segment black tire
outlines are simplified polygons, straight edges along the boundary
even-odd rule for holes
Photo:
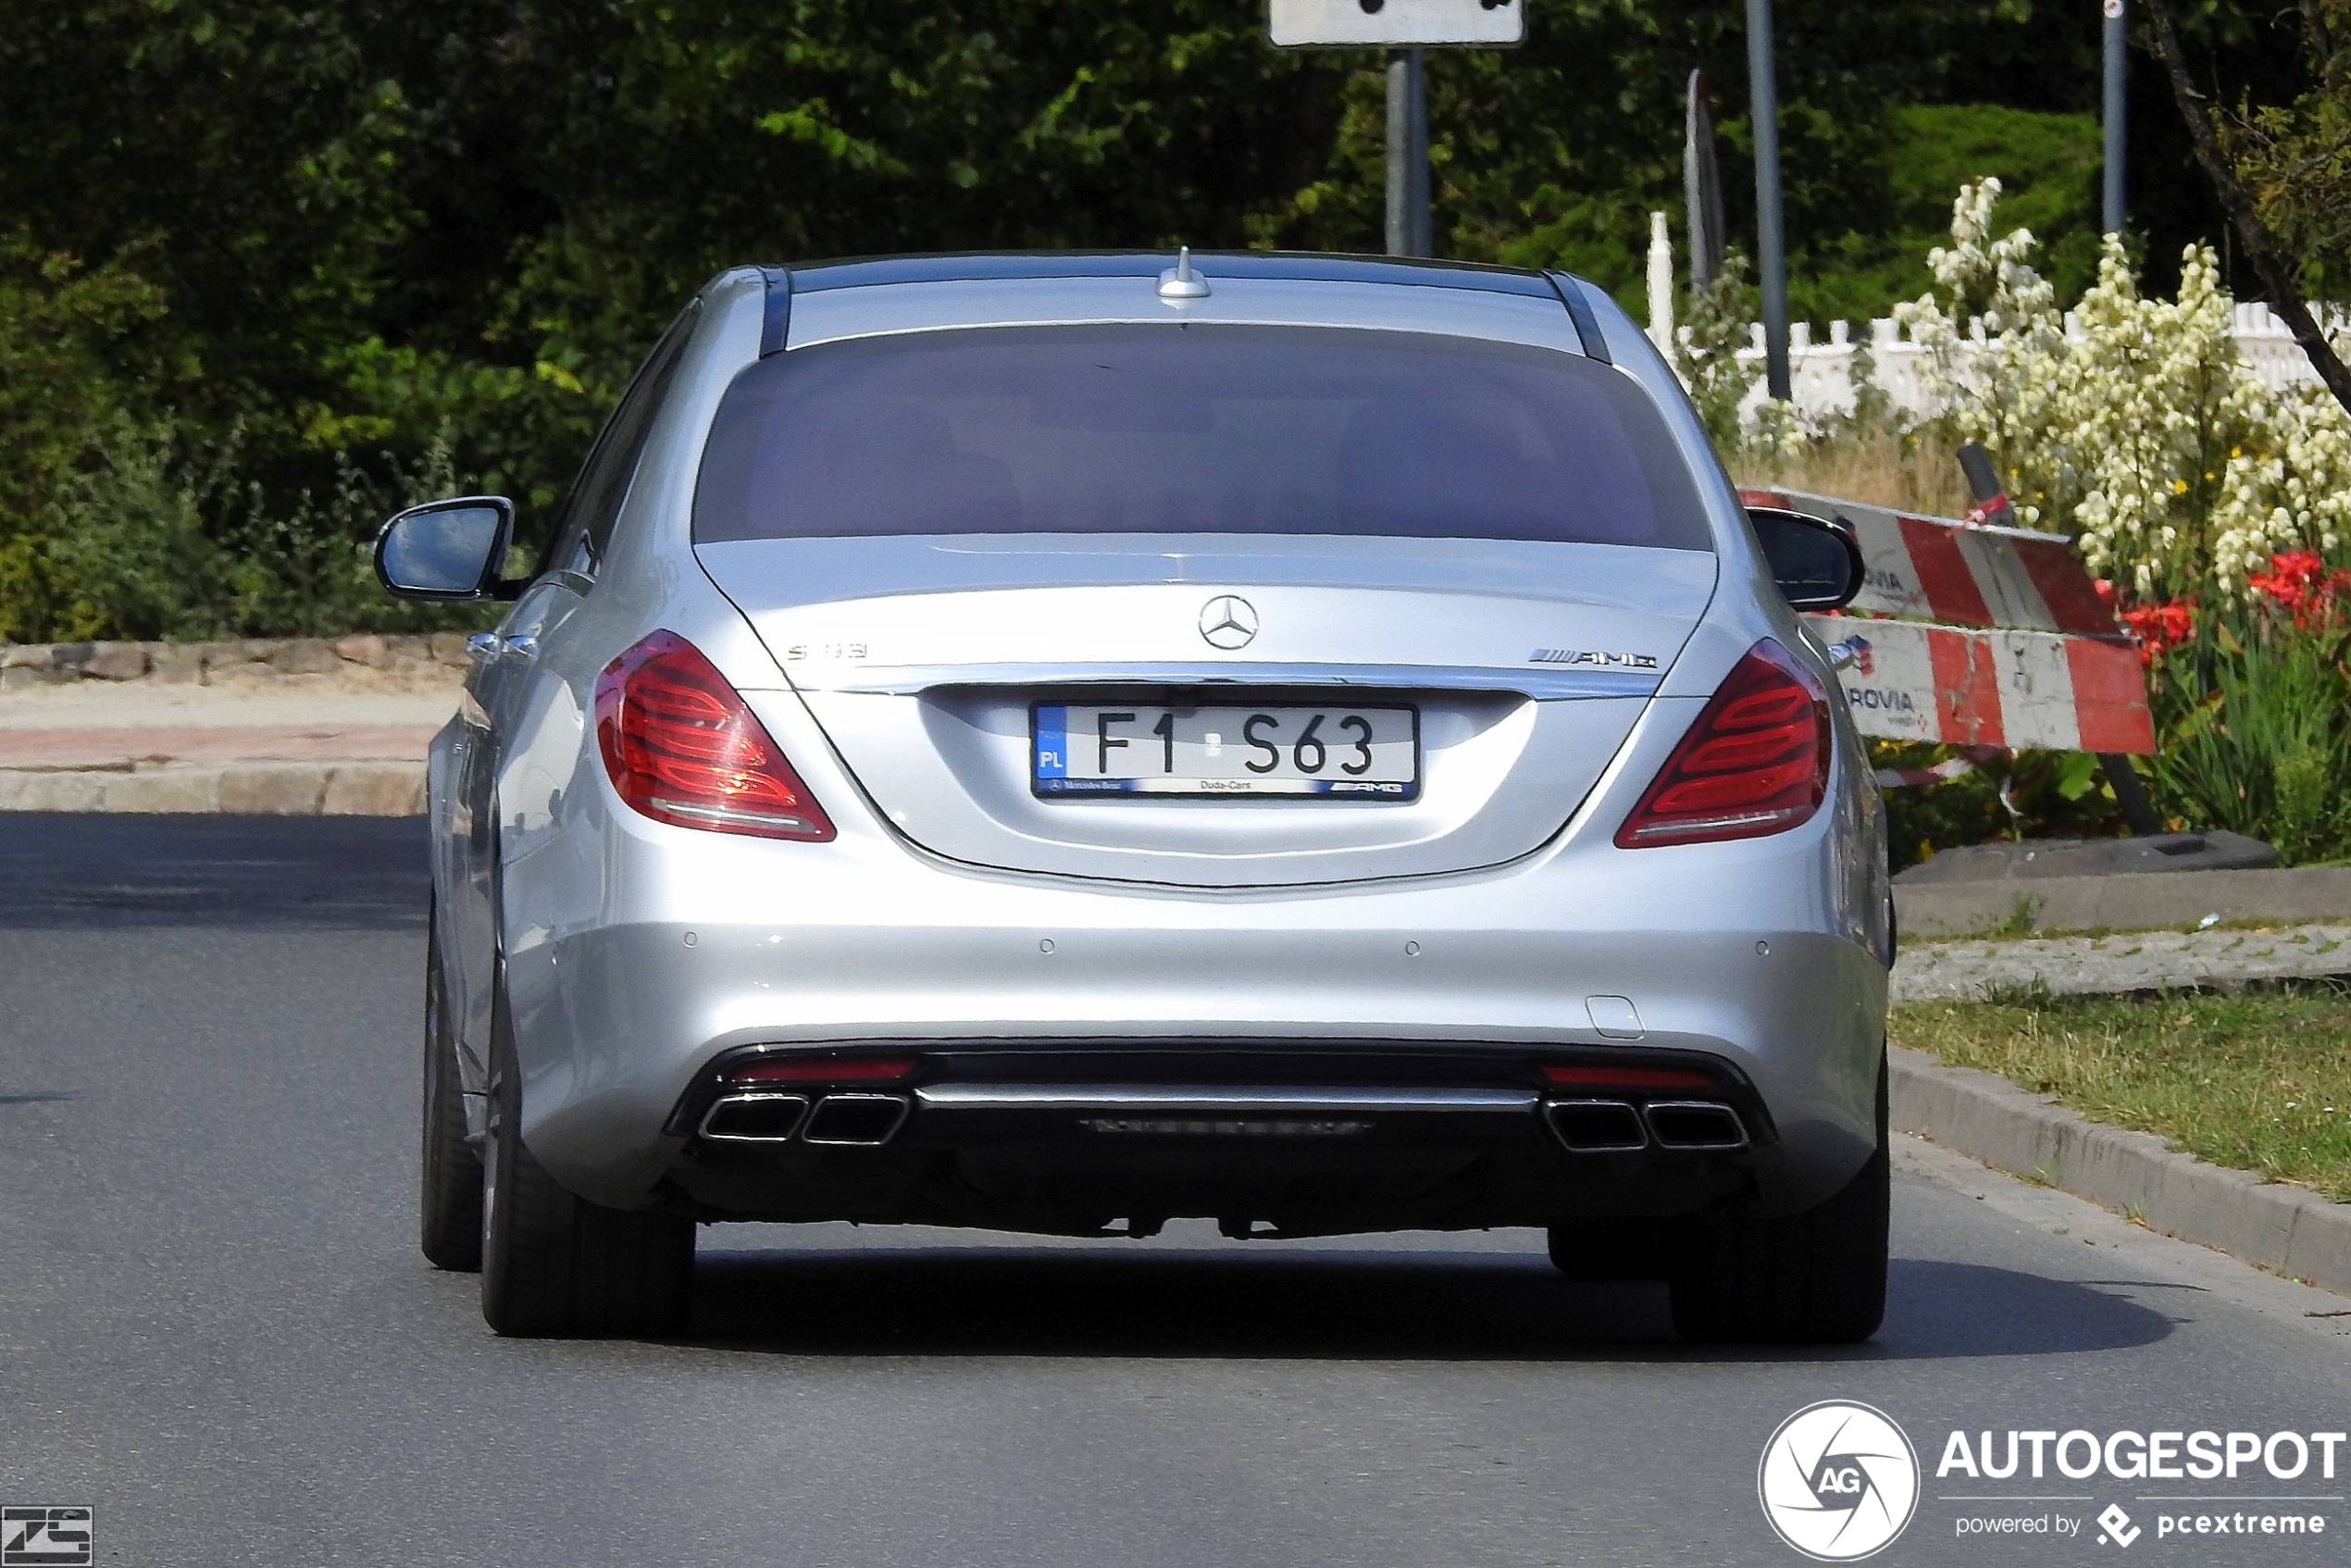
[[[1565,1277],[1581,1282],[1607,1282],[1664,1278],[1668,1275],[1669,1238],[1663,1226],[1654,1221],[1598,1220],[1549,1228],[1548,1248],[1550,1262]]]
[[[426,977],[427,1001],[423,1049],[421,1170],[419,1212],[421,1251],[436,1268],[472,1273],[481,1267],[483,1173],[479,1151],[468,1141],[436,934],[429,935]]]
[[[657,1210],[620,1211],[585,1201],[565,1189],[537,1162],[518,1135],[519,1086],[502,996],[496,1005],[493,1026],[489,1136],[482,1225],[482,1312],[490,1326],[503,1337],[659,1336],[682,1331],[690,1313],[694,1247],[692,1218]]]
[[[1688,1340],[1722,1343],[1855,1343],[1876,1333],[1884,1316],[1889,1241],[1890,1164],[1886,1070],[1882,1063],[1877,1095],[1877,1148],[1860,1172],[1841,1191],[1809,1212],[1773,1220],[1746,1216],[1702,1227],[1688,1237],[1688,1251],[1670,1282],[1675,1328]]]

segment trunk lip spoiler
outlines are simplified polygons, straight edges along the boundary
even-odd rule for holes
[[[1661,687],[1666,671],[1421,665],[1350,665],[1344,666],[1287,663],[1006,663],[856,667],[834,679],[792,681],[794,690],[861,695],[910,695],[947,689],[984,688],[1207,687],[1239,686],[1296,689],[1338,688],[1369,691],[1469,691],[1516,694],[1540,701],[1651,697]]]

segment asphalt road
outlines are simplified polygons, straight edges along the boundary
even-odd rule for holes
[[[1901,1151],[1891,1317],[1874,1344],[1840,1352],[1697,1352],[1673,1340],[1656,1288],[1574,1287],[1554,1276],[1531,1233],[1233,1244],[1195,1225],[1146,1242],[1057,1243],[953,1232],[748,1227],[704,1232],[694,1333],[681,1343],[520,1343],[492,1339],[476,1313],[473,1279],[431,1272],[412,1245],[423,839],[414,822],[0,816],[0,1504],[93,1506],[99,1562],[145,1564],[672,1563],[1061,1565],[1800,1563],[1767,1529],[1755,1493],[1761,1447],[1791,1412],[1832,1397],[1868,1400],[1902,1424],[1929,1468],[1915,1521],[1881,1562],[2111,1562],[2092,1524],[2075,1539],[1958,1537],[1962,1514],[2093,1514],[2111,1500],[2153,1524],[2143,1493],[2313,1495],[2332,1533],[2315,1540],[2136,1537],[2130,1561],[2342,1563],[2351,1531],[2343,1480],[2196,1487],[2106,1480],[1968,1484],[1932,1474],[1952,1429],[2342,1429],[2351,1423],[2351,1302],[2270,1278],[1914,1143]],[[1996,1506],[1945,1499],[1979,1492],[2077,1494],[2085,1501]]]

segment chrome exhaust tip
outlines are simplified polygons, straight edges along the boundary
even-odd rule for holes
[[[1598,1100],[1566,1100],[1549,1102],[1545,1108],[1548,1124],[1564,1147],[1574,1152],[1633,1151],[1644,1148],[1648,1140],[1639,1116],[1629,1101]]]
[[[804,1094],[765,1091],[736,1091],[723,1096],[713,1103],[699,1126],[699,1137],[713,1141],[764,1144],[787,1142],[799,1129],[809,1110],[810,1101]]]
[[[1749,1140],[1742,1120],[1730,1105],[1709,1101],[1651,1101],[1644,1108],[1649,1131],[1661,1147],[1680,1151],[1725,1151],[1747,1148]]]
[[[910,1097],[901,1093],[843,1092],[827,1095],[818,1101],[802,1135],[804,1143],[839,1147],[877,1147],[889,1142],[902,1126],[913,1109]]]

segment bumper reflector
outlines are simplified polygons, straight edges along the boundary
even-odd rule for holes
[[[1717,1079],[1701,1071],[1691,1068],[1619,1065],[1555,1064],[1543,1064],[1538,1070],[1549,1083],[1562,1087],[1624,1091],[1681,1089],[1712,1090],[1721,1087]]]
[[[914,1057],[790,1057],[748,1063],[733,1067],[727,1073],[730,1084],[817,1083],[897,1083],[912,1076],[918,1063]]]

